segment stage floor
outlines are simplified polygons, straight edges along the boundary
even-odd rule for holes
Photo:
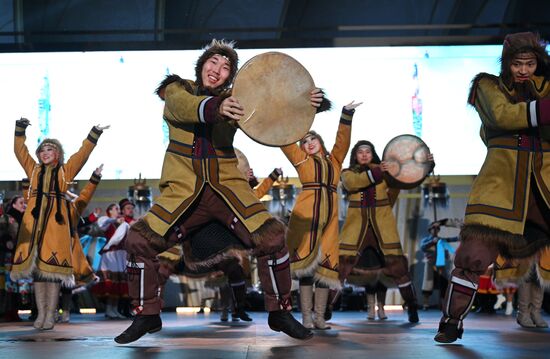
[[[515,317],[507,317],[502,314],[470,314],[466,321],[466,331],[463,339],[453,344],[441,345],[433,341],[440,315],[437,310],[420,311],[420,323],[414,325],[406,322],[406,314],[402,311],[387,312],[389,319],[384,321],[367,321],[365,312],[336,312],[331,321],[332,329],[327,331],[316,331],[314,338],[304,342],[292,339],[283,334],[271,331],[266,324],[267,313],[252,312],[253,322],[219,322],[219,313],[201,314],[190,314],[162,313],[163,331],[147,336],[129,345],[118,345],[112,340],[130,324],[129,320],[107,320],[101,315],[72,315],[70,324],[57,324],[53,331],[39,331],[34,329],[29,321],[18,323],[0,323],[0,358],[20,359],[65,358],[85,359],[152,358],[221,358],[225,359],[242,358],[339,358],[417,358],[426,359],[459,358],[539,358],[550,357],[550,330],[523,329],[516,324]],[[300,313],[293,313],[299,319]]]

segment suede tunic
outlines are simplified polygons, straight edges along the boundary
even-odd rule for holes
[[[482,167],[472,186],[465,214],[465,225],[478,224],[495,228],[515,234],[523,235],[531,184],[537,186],[547,206],[550,206],[550,141],[539,136],[538,129],[534,126],[536,113],[533,109],[536,101],[511,103],[499,83],[499,78],[486,74],[478,76],[479,80],[474,83],[472,103],[478,113],[482,123],[481,136],[487,147],[487,153]],[[533,77],[532,82],[540,97],[547,97],[550,93],[550,83],[541,77]]]
[[[168,85],[165,90],[164,119],[169,127],[169,144],[164,159],[160,183],[160,194],[151,209],[143,218],[150,228],[163,237],[182,215],[187,211],[197,198],[206,184],[210,185],[213,189],[233,211],[235,215],[251,233],[258,229],[271,216],[253,192],[244,176],[237,168],[237,160],[233,146],[233,140],[237,128],[234,123],[220,119],[218,111],[222,98],[217,96],[199,95],[199,87],[192,81],[184,79],[184,83],[175,82]]]
[[[14,255],[14,262],[11,273],[12,279],[17,279],[35,276],[42,279],[59,280],[68,285],[74,285],[72,253],[72,241],[65,194],[74,178],[84,165],[95,146],[102,132],[93,127],[79,150],[69,158],[66,164],[62,165],[57,174],[58,178],[60,197],[56,200],[56,193],[54,187],[53,166],[45,166],[42,192],[43,196],[39,210],[38,218],[34,218],[31,212],[36,206],[41,165],[32,158],[25,143],[25,128],[16,127],[14,143],[14,151],[27,176],[30,180],[30,185],[27,201],[28,205],[19,230],[17,246]],[[63,201],[60,207],[63,223],[58,223],[55,218],[57,200]]]
[[[338,271],[339,256],[338,249],[338,199],[337,188],[343,161],[350,146],[351,128],[351,123],[354,111],[348,111],[343,109],[334,146],[328,157],[323,152],[313,156],[307,155],[296,143],[282,147],[283,152],[297,170],[302,186],[302,191],[298,196],[291,214],[287,241],[291,258],[291,271],[294,277],[300,278],[312,276],[317,280],[324,283],[332,288],[339,288]]]

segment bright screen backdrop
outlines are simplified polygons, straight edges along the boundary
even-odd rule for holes
[[[111,126],[103,135],[88,162],[77,178],[87,179],[95,167],[104,162],[104,179],[132,179],[141,174],[145,178],[159,178],[166,145],[166,130],[162,118],[163,103],[153,93],[159,82],[170,72],[193,80],[195,62],[202,51],[133,51],[111,52],[15,53],[0,54],[0,164],[0,180],[18,180],[25,176],[13,153],[13,133],[15,119],[27,117],[32,124],[27,130],[27,144],[33,156],[40,136],[58,138],[64,146],[67,158],[76,151],[92,126],[98,124]],[[434,153],[437,174],[448,175],[477,174],[487,151],[478,136],[480,122],[476,112],[466,104],[471,79],[479,72],[498,73],[501,46],[446,46],[442,47],[380,47],[238,50],[241,65],[256,54],[271,51],[284,52],[301,62],[311,74],[317,86],[323,88],[333,104],[333,110],[317,115],[312,128],[322,135],[328,149],[332,149],[342,106],[353,100],[364,103],[357,109],[353,122],[352,145],[363,138],[374,143],[380,156],[387,142],[396,135],[407,133],[420,135]],[[257,177],[267,176],[274,167],[282,167],[285,175],[296,176],[296,172],[279,149],[260,145],[248,138],[242,131],[238,131],[234,145],[245,153]],[[350,162],[347,156],[345,166]]]

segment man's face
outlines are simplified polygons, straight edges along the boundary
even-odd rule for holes
[[[217,88],[221,86],[226,82],[230,75],[231,67],[229,60],[219,54],[215,54],[206,61],[202,68],[201,76],[203,85],[208,89],[212,90]]]
[[[134,215],[134,206],[130,204],[126,205],[125,205],[122,210],[122,215],[126,217],[133,217]]]
[[[516,55],[511,64],[510,68],[514,82],[518,83],[526,81],[530,79],[533,75],[537,68],[537,61],[536,56],[532,53],[521,53]]]
[[[48,165],[58,161],[59,155],[59,151],[54,147],[46,144],[40,149],[38,155],[40,160],[44,165]]]

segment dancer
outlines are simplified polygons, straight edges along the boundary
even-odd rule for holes
[[[335,143],[332,151],[328,152],[320,135],[313,131],[309,131],[300,142],[300,146],[294,143],[280,148],[296,169],[302,184],[302,191],[298,196],[290,217],[289,225],[288,244],[290,248],[292,275],[300,281],[300,301],[302,313],[302,322],[306,328],[331,329],[326,325],[325,314],[330,289],[341,289],[338,277],[338,197],[336,190],[342,165],[350,145],[352,119],[356,108],[362,104],[352,102],[343,107]],[[313,287],[315,283],[315,319],[312,318],[313,296]]]
[[[14,321],[19,322],[21,319],[18,314],[19,307],[22,297],[20,291],[20,286],[18,281],[11,281],[10,275],[14,251],[16,246],[18,229],[25,211],[26,205],[24,197],[19,194],[10,199],[5,208],[5,213],[2,213],[3,208],[0,208],[0,321],[4,320],[8,322]]]
[[[32,158],[25,143],[25,132],[30,123],[28,119],[22,118],[16,122],[14,149],[17,158],[30,180],[30,186],[27,197],[28,206],[24,214],[18,235],[18,241],[14,256],[11,278],[15,280],[30,277],[34,277],[34,287],[38,312],[38,316],[34,323],[34,328],[47,330],[54,327],[61,283],[74,285],[74,266],[71,251],[71,231],[66,203],[65,194],[71,182],[86,162],[103,130],[109,127],[96,126],[92,129],[79,150],[65,163],[63,149],[60,142],[54,139],[46,139],[41,142],[36,151],[39,163]]]
[[[547,247],[542,250],[533,258],[506,260],[502,256],[498,256],[496,260],[495,271],[496,284],[502,288],[502,292],[505,294],[506,308],[505,315],[511,315],[513,311],[513,297],[517,291],[517,313],[516,320],[519,325],[525,328],[547,328],[548,324],[542,317],[541,310],[545,289],[543,285],[547,288],[550,283],[547,272],[544,268],[550,261],[550,248]],[[505,301],[501,301],[500,305]]]
[[[444,300],[443,313],[435,340],[442,343],[452,343],[463,336],[463,321],[471,308],[478,285],[479,278],[499,254],[508,259],[531,257],[550,245],[550,159],[546,154],[550,149],[550,143],[544,135],[550,125],[550,66],[550,59],[542,42],[537,35],[529,32],[506,35],[503,44],[500,75],[496,76],[485,73],[479,74],[473,79],[468,102],[476,109],[482,122],[480,134],[487,147],[487,154],[480,172],[473,183],[465,213],[465,224],[460,233],[461,243],[456,253],[449,286]]]
[[[131,326],[114,340],[120,344],[133,342],[145,334],[161,330],[162,322],[160,317],[161,301],[159,295],[158,254],[183,241],[189,233],[214,220],[218,221],[231,230],[246,247],[254,249],[264,290],[266,308],[269,312],[268,323],[271,329],[282,332],[299,339],[309,339],[313,334],[293,318],[290,312],[290,277],[284,224],[272,217],[253,193],[244,177],[236,169],[237,160],[232,146],[238,120],[245,114],[239,102],[226,91],[236,74],[238,57],[232,43],[214,40],[204,50],[197,62],[195,69],[196,81],[185,80],[175,75],[168,76],[157,89],[157,94],[165,100],[164,117],[169,128],[170,140],[164,160],[160,184],[161,195],[147,214],[131,227],[127,238],[129,289],[136,316]],[[318,107],[324,98],[320,89],[314,89],[311,94],[312,105]]]
[[[71,192],[67,191],[68,198],[67,207],[71,230],[72,242],[72,255],[75,281],[75,285],[71,286],[67,285],[62,285],[61,292],[61,305],[62,313],[58,321],[62,323],[66,323],[70,321],[70,307],[73,291],[76,287],[84,287],[98,281],[99,277],[95,274],[85,255],[78,235],[77,226],[83,212],[92,198],[101,179],[101,173],[104,165],[101,165],[95,169],[87,185],[81,190],[79,195],[72,194]]]
[[[429,301],[435,287],[439,291],[440,299],[437,305],[440,307],[448,285],[448,266],[451,262],[450,256],[455,253],[455,248],[449,244],[459,240],[458,236],[452,237],[440,237],[439,234],[442,226],[451,227],[459,227],[462,223],[461,221],[453,220],[446,218],[431,223],[428,228],[429,235],[425,237],[421,240],[420,248],[425,256],[425,264],[422,289],[423,299],[423,309],[426,310],[429,308]]]
[[[125,217],[121,215],[119,205],[115,203],[111,203],[106,210],[106,215],[98,218],[97,222],[99,226],[104,232],[107,240],[100,252],[101,256],[99,268],[100,282],[93,287],[93,293],[101,297],[105,298],[105,317],[111,319],[126,319],[126,317],[118,311],[120,299],[128,296],[128,290],[126,270],[126,261],[127,253],[125,249],[125,238],[129,229],[129,225],[126,221]]]
[[[383,274],[395,281],[407,307],[408,317],[409,322],[415,323],[419,322],[416,295],[408,267],[408,261],[403,252],[395,218],[392,211],[392,207],[399,193],[399,189],[390,188],[384,179],[384,171],[389,170],[386,162],[381,162],[372,143],[363,140],[356,143],[351,152],[350,166],[342,172],[342,183],[350,199],[346,219],[340,235],[340,279],[345,280],[352,271],[361,271],[361,256],[369,247],[383,256],[384,264],[382,270]],[[430,153],[428,160],[433,163],[433,157]]]

